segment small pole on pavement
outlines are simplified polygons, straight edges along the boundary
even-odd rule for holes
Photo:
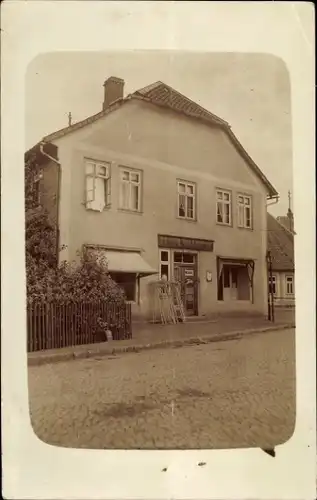
[[[268,319],[273,322],[275,321],[274,312],[274,296],[273,285],[272,264],[272,258],[271,253],[269,250],[267,253],[268,277],[269,275],[268,286],[269,284],[268,296]]]

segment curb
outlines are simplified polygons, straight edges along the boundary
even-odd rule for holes
[[[179,348],[185,346],[205,344],[224,341],[236,340],[248,335],[295,328],[295,323],[290,323],[266,327],[222,333],[201,337],[191,337],[186,339],[168,340],[149,344],[145,344],[125,346],[118,345],[113,347],[107,343],[101,345],[97,344],[93,350],[82,351],[76,352],[76,351],[57,353],[49,353],[42,355],[35,352],[28,354],[28,366],[38,366],[44,364],[96,357],[109,356],[133,352],[134,353],[146,350],[164,348]]]

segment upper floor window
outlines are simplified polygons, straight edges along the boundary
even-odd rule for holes
[[[249,228],[249,230],[252,226],[252,216],[251,218],[252,203],[251,196],[242,195],[238,195],[238,226],[242,228]]]
[[[294,280],[293,276],[286,276],[286,294],[289,295],[293,295],[294,293]]]
[[[189,219],[194,221],[196,216],[195,211],[195,205],[196,187],[194,183],[186,182],[182,181],[178,181],[177,186],[178,184],[178,217]]]
[[[217,189],[216,195],[217,197],[217,223],[227,225],[231,225],[231,192],[229,191]]]
[[[122,209],[129,210],[137,212],[141,211],[141,176],[142,172],[138,170],[128,169],[124,168],[120,168],[120,198],[119,207]]]
[[[102,211],[106,207],[110,206],[111,184],[111,180],[110,163],[101,163],[87,160],[85,165],[86,169],[86,207],[95,210]]]

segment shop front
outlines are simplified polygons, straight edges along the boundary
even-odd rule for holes
[[[160,279],[171,281],[176,281],[180,286],[180,292],[185,314],[185,316],[195,316],[199,314],[200,278],[199,260],[200,252],[213,252],[213,246],[214,242],[211,240],[186,238],[168,235],[158,235],[159,259],[159,273]]]
[[[226,303],[243,302],[248,302],[253,305],[254,299],[254,269],[255,265],[254,260],[248,259],[227,258],[217,257],[217,299]]]

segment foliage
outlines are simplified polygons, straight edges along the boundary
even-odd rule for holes
[[[25,163],[25,234],[26,256],[26,263],[27,271],[35,272],[37,270],[43,274],[46,269],[52,269],[56,267],[56,231],[54,225],[50,222],[48,214],[44,208],[37,205],[34,196],[34,182],[36,177],[41,175],[41,171],[36,162],[36,158],[33,156]]]
[[[79,262],[63,262],[58,265],[57,260],[56,233],[55,224],[50,221],[49,215],[43,207],[37,207],[34,198],[34,178],[41,173],[36,161],[36,157],[32,157],[25,162],[25,219],[26,261],[27,295],[29,302],[39,301],[64,303],[70,301],[110,301],[118,303],[124,303],[124,295],[122,291],[109,275],[105,260],[95,257],[82,257]]]

